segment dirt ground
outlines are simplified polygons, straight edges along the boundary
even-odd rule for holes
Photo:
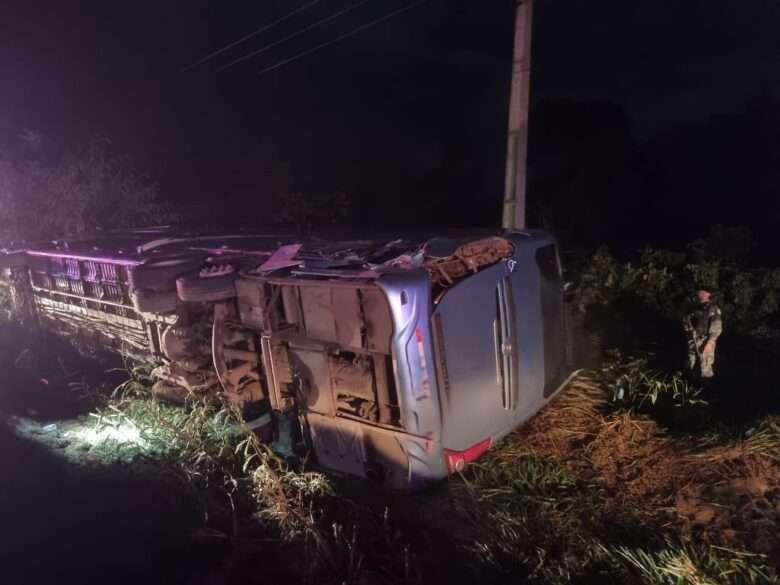
[[[780,454],[764,447],[759,432],[729,440],[705,434],[688,436],[670,433],[648,416],[609,412],[605,407],[605,400],[598,377],[594,372],[586,372],[575,381],[567,392],[518,432],[522,442],[538,452],[564,462],[579,478],[595,483],[605,490],[611,500],[652,520],[672,527],[685,539],[717,546],[732,547],[767,555],[775,566],[780,566]]]

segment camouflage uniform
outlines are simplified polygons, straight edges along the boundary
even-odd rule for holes
[[[723,326],[720,308],[714,302],[707,302],[699,306],[685,318],[684,326],[688,337],[688,367],[689,371],[698,375],[703,379],[713,378],[714,374],[713,368],[715,360],[715,351],[717,339],[721,335]],[[706,345],[711,346],[711,351],[704,352]]]

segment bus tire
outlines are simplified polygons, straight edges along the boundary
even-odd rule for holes
[[[192,274],[180,277],[176,281],[176,287],[179,299],[186,302],[215,302],[232,299],[237,295],[235,286],[236,274],[228,274],[220,276],[208,277],[204,277],[198,274]]]
[[[204,260],[203,255],[184,255],[182,256],[171,256],[152,259],[142,264],[133,267],[128,270],[128,280],[132,289],[162,292],[172,291],[176,289],[176,278],[201,267]]]

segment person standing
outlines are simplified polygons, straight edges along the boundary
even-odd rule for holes
[[[717,340],[722,333],[723,329],[721,310],[711,299],[711,290],[701,289],[696,292],[697,305],[695,309],[684,318],[684,328],[687,334],[688,348],[688,372],[704,380],[713,378],[714,372],[715,355]]]

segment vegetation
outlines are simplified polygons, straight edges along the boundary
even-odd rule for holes
[[[377,507],[363,490],[361,495],[315,471],[287,465],[243,429],[239,413],[225,404],[194,402],[185,408],[160,403],[148,390],[148,369],[138,368],[93,417],[94,429],[133,427],[140,438],[129,445],[107,440],[101,453],[107,462],[128,457],[161,461],[182,473],[183,484],[201,494],[205,526],[222,529],[235,545],[227,563],[241,564],[246,553],[238,544],[254,541],[263,553],[282,560],[284,578],[303,583],[435,583],[442,550],[424,548],[415,533],[446,533],[451,548],[450,567],[475,580],[498,582],[521,578],[531,583],[593,582],[690,585],[778,583],[771,547],[779,543],[777,533],[754,540],[762,525],[753,508],[760,502],[776,502],[770,479],[780,472],[780,420],[767,416],[748,435],[670,438],[644,411],[662,402],[645,399],[640,410],[635,402],[613,401],[614,393],[597,372],[584,372],[566,393],[521,430],[512,434],[487,456],[432,493],[416,498],[386,499]],[[447,513],[433,516],[422,511],[439,501]],[[677,409],[699,409],[705,407],[686,400]],[[402,530],[389,517],[409,517]],[[714,505],[721,512],[709,517]]]
[[[184,407],[163,403],[150,393],[149,367],[142,366],[132,369],[130,379],[115,390],[92,416],[93,435],[102,439],[90,453],[106,463],[151,460],[177,470],[186,489],[195,491],[203,505],[204,524],[213,534],[215,529],[237,543],[256,542],[286,558],[294,547],[295,555],[277,570],[295,582],[356,583],[372,582],[417,583],[418,570],[407,540],[394,528],[387,510],[380,515],[346,498],[338,497],[331,481],[322,473],[288,465],[246,428],[238,410],[221,400],[194,401]],[[231,563],[244,562],[242,549],[236,548]]]
[[[606,358],[601,371],[610,402],[627,409],[640,411],[666,405],[677,407],[685,407],[708,404],[702,397],[702,388],[693,384],[679,372],[665,373],[647,367],[651,356],[624,358],[617,348],[606,352]]]
[[[689,436],[672,438],[650,418],[610,401],[609,392],[594,372],[581,375],[569,391],[517,433],[510,436],[491,455],[466,470],[463,480],[478,528],[472,548],[483,571],[486,565],[505,575],[522,575],[532,583],[572,583],[587,579],[605,583],[681,584],[720,583],[777,583],[777,535],[773,506],[777,502],[776,483],[780,446],[775,417],[765,418],[748,438]]]
[[[42,238],[52,239],[67,235],[75,235],[94,230],[129,227],[141,225],[161,225],[177,218],[160,200],[157,185],[133,167],[129,159],[112,155],[107,141],[96,140],[74,153],[62,153],[40,133],[27,131],[20,138],[15,148],[0,154],[0,206],[3,210],[0,226],[0,242]]]
[[[750,585],[766,584],[778,581],[772,572],[762,564],[760,556],[745,552],[711,548],[703,550],[690,545],[667,543],[666,547],[653,551],[625,547],[607,548],[602,549],[608,559],[624,571],[626,577],[647,585],[718,585],[726,583],[736,583]]]
[[[346,193],[338,191],[324,195],[316,196],[299,192],[282,192],[275,196],[273,221],[277,223],[294,225],[298,233],[310,235],[314,226],[328,226],[337,224],[343,221],[349,212],[350,200]]]
[[[692,296],[698,287],[710,288],[715,294],[713,299],[720,305],[731,332],[758,338],[777,337],[777,329],[780,325],[780,270],[752,266],[746,261],[753,244],[749,230],[742,228],[725,228],[717,226],[708,238],[698,240],[688,245],[684,253],[646,247],[640,250],[636,261],[621,262],[603,247],[596,251],[577,276],[577,305],[581,312],[608,310],[642,310],[658,319],[679,320],[689,310]]]
[[[152,395],[149,388],[148,367],[142,366],[133,369],[131,378],[116,389],[107,403],[94,414],[96,429],[129,427],[138,430],[138,439],[127,445],[120,441],[109,441],[104,456],[111,461],[128,449],[135,455],[165,460],[183,472],[189,482],[203,489],[215,489],[227,498],[234,512],[242,498],[253,501],[259,518],[272,520],[285,535],[293,537],[311,530],[315,500],[331,492],[330,484],[322,474],[298,470],[294,472],[252,433],[245,430],[240,412],[230,404],[217,400],[195,400],[184,408],[162,402]]]

